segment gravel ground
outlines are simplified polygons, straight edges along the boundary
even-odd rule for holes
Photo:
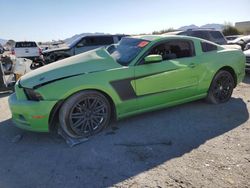
[[[118,128],[114,130],[108,129],[102,133],[86,142],[71,148],[57,135],[26,132],[14,127],[10,120],[11,116],[7,102],[8,94],[1,94],[0,99],[0,187],[5,188],[66,187],[195,187],[250,187],[250,123],[249,119],[250,103],[250,75],[234,90],[233,98],[227,103],[219,105],[209,105],[202,100],[130,118],[114,123]]]

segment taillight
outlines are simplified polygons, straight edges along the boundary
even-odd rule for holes
[[[15,52],[13,48],[11,51],[12,56],[13,55],[15,55]]]
[[[40,57],[42,54],[42,50],[43,49],[39,48],[39,53]]]

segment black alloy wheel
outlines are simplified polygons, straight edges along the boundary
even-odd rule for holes
[[[84,91],[74,95],[67,100],[62,107],[60,111],[60,121],[62,129],[71,137],[88,137],[99,133],[102,129],[106,127],[110,120],[111,114],[111,110],[109,102],[105,96],[98,92],[94,91]]]
[[[207,98],[209,102],[216,104],[227,102],[231,97],[234,87],[235,86],[234,79],[230,72],[222,70],[223,71],[219,71],[214,78],[211,85],[209,89],[208,96]]]

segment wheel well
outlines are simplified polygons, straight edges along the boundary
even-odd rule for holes
[[[224,66],[226,67],[222,67],[218,72],[221,70],[223,70],[227,71],[233,76],[234,82],[234,87],[236,87],[237,83],[237,76],[233,68],[229,66]]]
[[[59,121],[59,113],[60,109],[65,101],[73,95],[84,90],[81,90],[74,93],[65,99],[63,100],[58,101],[53,108],[50,114],[49,121],[49,130],[53,132],[54,131],[55,131],[58,125]],[[112,116],[111,115],[111,120],[117,119],[116,118],[116,110],[115,105],[111,97],[106,93],[100,90],[94,89],[86,89],[89,90],[96,91],[104,95],[108,100],[111,106]]]

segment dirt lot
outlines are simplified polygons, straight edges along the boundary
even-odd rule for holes
[[[232,99],[228,103],[219,105],[209,105],[202,100],[126,119],[116,123],[118,129],[114,130],[108,129],[101,134],[80,145],[71,148],[66,145],[63,139],[57,136],[49,134],[41,134],[23,131],[13,126],[7,102],[8,94],[0,95],[0,188],[15,188],[54,187],[122,187],[243,187],[250,187],[250,123],[249,119],[250,103],[250,76],[248,75],[243,83],[235,89]]]

